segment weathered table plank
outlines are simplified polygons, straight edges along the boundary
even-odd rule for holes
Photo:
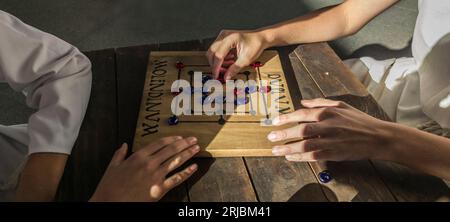
[[[93,81],[91,95],[87,112],[82,125],[78,139],[70,156],[62,179],[60,183],[57,199],[59,201],[86,201],[90,198],[110,161],[113,154],[118,147],[116,142],[117,132],[117,115],[116,92],[115,59],[115,54],[112,48],[107,50],[95,51],[86,53],[92,63]]]
[[[362,95],[366,94],[360,87],[352,85],[358,83],[356,79],[350,77],[346,78],[344,63],[337,63],[336,56],[332,50],[327,50],[327,43],[318,43],[298,46],[290,55],[290,60],[298,72],[296,75],[301,90],[307,88],[304,98],[308,99],[320,97],[329,97],[339,95]],[[336,197],[338,201],[394,201],[394,198],[368,160],[360,161],[336,163],[309,163],[316,174],[326,169],[332,173],[334,179],[330,183],[323,184],[334,193],[325,192],[329,198]],[[343,87],[342,81],[349,83],[350,87]],[[301,80],[306,80],[307,87],[303,81]],[[309,98],[305,96],[314,96]]]
[[[263,157],[246,157],[245,160],[255,188],[260,201],[328,201],[323,191],[308,163],[289,162],[282,157],[275,157],[271,158]],[[292,68],[288,59],[287,47],[278,48],[281,61],[289,87],[291,98],[295,109],[300,108],[300,103],[302,96],[295,82],[294,70]]]
[[[338,58],[327,44],[323,43],[303,45],[297,48],[295,52],[296,57],[300,57],[304,66],[308,66],[308,73],[315,82],[319,84],[322,93],[328,98],[342,100],[363,111],[379,119],[390,121],[389,117],[386,114],[371,96],[367,92],[363,85],[354,77],[351,72]],[[425,201],[448,200],[450,191],[444,182],[440,179],[411,170],[406,167],[397,164],[379,161],[372,161],[376,174],[380,175],[383,182],[397,201]],[[366,175],[365,179],[375,178]],[[325,54],[331,54],[329,57]],[[320,65],[320,68],[315,67]],[[328,72],[328,75],[323,74]]]

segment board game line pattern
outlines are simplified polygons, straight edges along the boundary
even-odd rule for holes
[[[262,121],[251,121],[247,120],[237,121],[227,121],[224,117],[224,115],[219,115],[219,119],[217,121],[205,120],[200,121],[192,120],[178,120],[175,114],[168,119],[173,125],[181,123],[198,123],[207,122],[212,123],[216,122],[222,125],[228,122],[233,123],[259,123]],[[175,67],[178,69],[177,74],[177,80],[180,80],[183,69],[190,67],[209,67],[209,65],[193,64],[185,64],[179,61],[175,62]],[[263,121],[267,125],[271,125],[271,122],[267,105],[265,93],[271,91],[266,89],[264,92],[256,90],[262,95],[263,99],[265,115],[266,119]],[[257,77],[260,81],[259,80],[259,85],[260,89],[263,89],[262,80],[260,69],[264,64],[258,61],[257,61],[249,65],[249,66],[255,69]],[[236,114],[248,114],[255,115],[256,111],[254,110],[253,105],[252,97],[250,95],[248,98],[250,107],[250,111],[238,112],[240,111],[235,111]],[[195,72],[191,69],[188,73],[190,81],[191,87],[193,84],[193,76]],[[243,72],[239,72],[238,75],[245,75],[247,81],[251,80],[249,78],[250,73],[248,70]],[[201,72],[203,76],[206,75],[208,76],[207,80],[213,79],[211,78],[212,72]],[[225,82],[222,75],[218,80],[223,83]],[[176,92],[172,95],[177,95],[181,92]],[[178,104],[178,97],[176,97],[176,104]],[[226,113],[223,105],[223,113]],[[191,108],[191,114],[194,114],[194,112]],[[203,110],[201,114],[206,114]],[[224,96],[223,102],[226,101]],[[179,88],[179,85],[176,87]],[[178,109],[178,106],[175,107]]]

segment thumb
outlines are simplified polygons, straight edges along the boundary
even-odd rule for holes
[[[110,165],[115,166],[117,166],[118,165],[124,161],[127,154],[128,149],[128,145],[125,143],[123,143],[121,147],[117,150],[111,160]]]

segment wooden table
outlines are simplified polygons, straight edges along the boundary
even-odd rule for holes
[[[431,201],[450,200],[450,189],[447,183],[435,177],[422,174],[392,163],[365,160],[361,161],[320,164],[310,163],[293,163],[279,157],[246,158],[200,158],[192,160],[200,165],[199,171],[186,182],[166,195],[163,201],[349,201]],[[86,201],[93,192],[114,152],[123,142],[132,143],[145,76],[149,52],[155,50],[167,51],[174,50],[206,50],[213,40],[193,41],[132,47],[86,52],[93,65],[93,85],[90,103],[78,140],[69,159],[60,187],[57,199],[61,201]],[[325,42],[291,47],[276,48],[279,52],[290,86],[292,97],[298,108],[301,99],[324,97],[342,100],[378,118],[389,120],[386,115],[364,88],[353,76],[334,52]],[[334,179],[327,184],[320,183],[316,175],[326,167],[332,174]]]

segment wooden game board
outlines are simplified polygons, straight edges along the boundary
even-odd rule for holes
[[[277,115],[294,111],[286,81],[277,51],[265,51],[257,61],[262,66],[255,65],[244,68],[234,79],[255,80],[258,86],[256,92],[243,94],[249,99],[246,104],[235,104],[235,112],[231,115],[207,115],[203,112],[198,115],[180,115],[176,116],[178,123],[174,125],[169,124],[168,119],[174,115],[171,110],[172,100],[178,95],[171,92],[172,83],[179,78],[192,83],[194,73],[202,72],[203,76],[212,75],[204,52],[168,52],[154,52],[150,53],[142,100],[134,139],[133,150],[137,150],[143,146],[162,137],[175,135],[188,136],[196,136],[199,140],[199,144],[202,149],[198,156],[226,157],[237,156],[272,156],[271,149],[276,144],[267,140],[267,135],[272,131],[280,128],[271,125],[271,119]],[[277,101],[276,112],[266,110],[272,104],[261,103],[260,99],[267,101]],[[202,104],[202,100],[192,95],[191,103]],[[270,88],[269,92],[262,90],[267,88],[267,84]],[[268,80],[264,86],[262,80]],[[265,104],[264,108],[259,104]]]

